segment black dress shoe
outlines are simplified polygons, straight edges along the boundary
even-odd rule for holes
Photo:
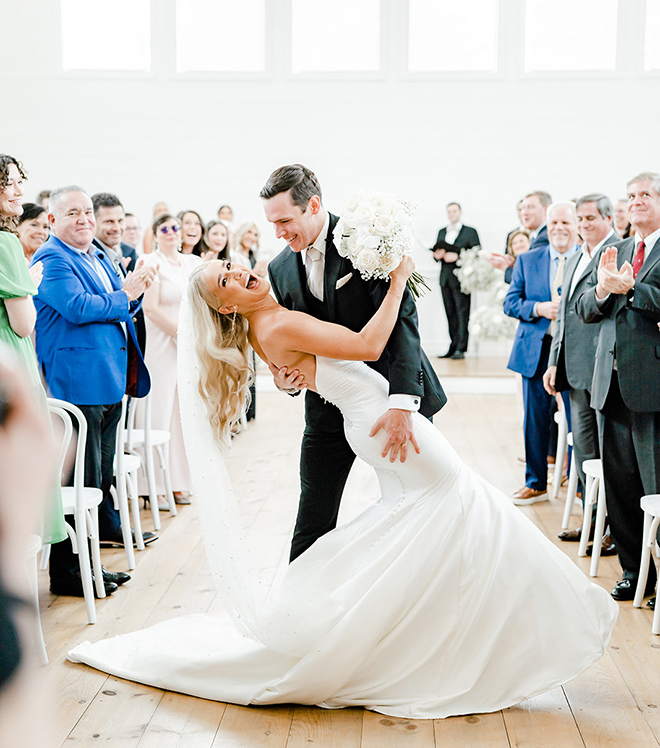
[[[120,572],[112,572],[108,570],[104,567],[102,567],[102,572],[104,584],[108,582],[120,586],[131,579],[131,577],[128,573],[119,571]]]
[[[100,548],[124,547],[123,537],[121,531],[118,531],[114,534],[106,536],[100,539]],[[158,539],[158,536],[153,532],[143,532],[142,535],[145,546]],[[134,530],[132,531],[133,545],[136,547]]]
[[[455,352],[451,347],[444,355],[443,355],[437,357],[443,359],[446,358],[452,358]]]
[[[637,580],[623,579],[617,583],[611,592],[611,596],[618,601],[628,601],[634,599],[637,584]],[[655,586],[655,581],[652,585],[647,584],[647,585],[644,595],[645,597],[653,593]]]
[[[612,556],[617,554],[616,546],[609,535],[605,535],[602,540],[600,556]],[[591,556],[593,551],[593,545],[589,545],[586,551],[588,556]]]
[[[651,610],[655,610],[656,597],[652,597],[646,604],[646,608],[650,609]]]
[[[453,360],[463,360],[465,357],[465,353],[460,351],[456,351],[450,358]]]
[[[80,572],[79,571],[58,579],[51,579],[50,584],[50,590],[52,594],[67,596],[84,597],[84,594]],[[104,587],[106,595],[110,595],[118,589],[118,585],[111,581],[106,580],[104,575]],[[94,596],[98,597],[95,584],[93,586],[94,592]]]

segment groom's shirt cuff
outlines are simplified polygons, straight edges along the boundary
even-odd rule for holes
[[[389,408],[405,410],[412,412],[416,412],[419,410],[421,403],[421,397],[416,395],[398,394],[391,394],[389,397]]]

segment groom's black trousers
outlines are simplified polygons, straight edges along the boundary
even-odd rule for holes
[[[334,406],[324,401],[315,393],[308,391],[306,395],[306,426],[302,441],[300,463],[301,491],[298,514],[291,547],[290,562],[300,555],[320,537],[336,527],[341,498],[355,455],[345,437],[341,412]]]

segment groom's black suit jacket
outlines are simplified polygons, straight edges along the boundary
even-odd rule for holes
[[[269,274],[273,291],[279,303],[288,309],[306,312],[320,319],[342,325],[354,331],[360,331],[379,307],[389,287],[386,282],[378,280],[364,281],[349,259],[339,256],[333,241],[333,233],[338,217],[331,214],[326,245],[324,280],[324,301],[320,302],[310,292],[307,284],[305,268],[300,255],[287,247],[269,264]],[[410,292],[406,289],[397,322],[383,354],[377,362],[366,362],[389,381],[391,393],[417,395],[421,397],[420,413],[428,417],[437,412],[446,402],[446,396],[432,367],[421,347],[417,321],[416,307]],[[308,426],[313,426],[317,418],[322,419],[330,406],[314,393],[307,392],[306,415]]]

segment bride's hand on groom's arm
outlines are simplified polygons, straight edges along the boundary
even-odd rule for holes
[[[276,387],[287,394],[294,395],[307,388],[304,376],[298,369],[292,369],[289,373],[288,367],[278,367],[269,361],[268,365],[275,382]]]
[[[395,462],[398,455],[401,462],[405,462],[411,445],[419,455],[420,449],[414,434],[412,415],[410,411],[392,408],[386,411],[376,422],[372,428],[369,436],[373,437],[382,429],[387,433],[387,441],[380,456],[385,458],[389,455],[390,462]]]

